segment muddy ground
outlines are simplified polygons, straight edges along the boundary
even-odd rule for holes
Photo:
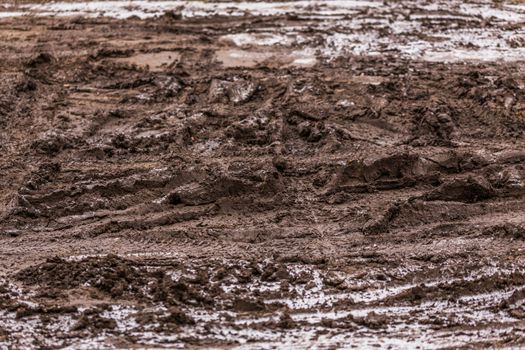
[[[203,3],[166,4],[155,12],[130,3],[118,11],[131,12],[125,19],[108,12],[54,9],[6,2],[0,9],[0,349],[229,348],[519,348],[525,345],[525,72],[523,64],[525,9],[514,2],[348,2],[344,4],[256,4],[249,10],[235,3],[209,8]]]

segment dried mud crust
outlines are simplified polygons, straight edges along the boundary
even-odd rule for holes
[[[388,52],[380,56],[344,56],[331,60],[319,59],[313,67],[299,67],[277,60],[263,61],[249,67],[226,66],[217,59],[217,51],[239,49],[220,38],[233,32],[270,26],[267,19],[247,16],[184,19],[174,16],[152,19],[21,18],[1,20],[0,101],[0,274],[0,347],[23,348],[175,346],[202,347],[329,347],[434,347],[523,346],[525,329],[523,255],[525,231],[524,73],[519,63],[447,64],[409,60]],[[302,19],[276,16],[272,24]],[[276,54],[286,56],[290,49],[277,44]],[[142,65],[150,58],[155,69]]]

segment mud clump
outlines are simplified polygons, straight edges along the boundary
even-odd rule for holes
[[[89,330],[94,331],[107,330],[111,330],[117,328],[117,323],[115,320],[102,316],[97,313],[85,312],[76,323],[72,326],[71,330],[76,331]]]
[[[261,300],[252,300],[236,299],[233,303],[233,309],[240,312],[258,312],[263,311],[267,308]]]
[[[283,312],[280,317],[277,325],[279,328],[286,329],[292,329],[296,327],[297,325],[297,323],[296,323],[288,312]]]
[[[93,54],[89,57],[94,60],[105,58],[114,57],[128,57],[134,53],[134,49],[122,49],[106,48],[102,48],[98,50]]]
[[[53,156],[66,149],[73,148],[75,144],[75,140],[67,135],[59,132],[52,132],[47,134],[43,137],[34,141],[31,146],[35,151],[49,156]]]
[[[372,192],[376,190],[383,191],[417,186],[419,184],[426,184],[434,186],[441,182],[440,169],[436,164],[428,161],[416,154],[402,153],[383,157],[370,162],[359,160],[353,160],[347,165],[341,168],[336,176],[328,185],[328,195],[340,191],[361,193]]]
[[[52,181],[57,177],[61,170],[61,166],[60,163],[54,162],[47,162],[40,165],[37,170],[32,173],[30,178],[27,182],[27,188],[31,190],[38,190],[41,186],[46,184]]]
[[[178,325],[193,325],[195,324],[195,320],[190,316],[183,312],[180,308],[176,307],[171,307],[168,311],[168,315],[161,318],[159,320],[164,323],[170,323]]]
[[[182,186],[168,195],[168,202],[173,205],[181,204],[190,205],[202,205],[212,203],[217,200],[217,196],[214,190],[196,183],[190,183]]]
[[[312,143],[319,142],[326,134],[325,127],[322,122],[316,122],[304,121],[297,126],[298,134],[305,140]]]
[[[421,114],[420,118],[416,121],[412,131],[413,138],[412,138],[411,143],[415,146],[440,145],[451,145],[453,134],[456,128],[454,122],[449,113],[427,110]]]
[[[31,316],[36,315],[56,315],[76,313],[78,310],[76,306],[44,306],[32,307],[25,305],[20,305],[16,310],[16,318],[22,318]]]
[[[522,308],[516,308],[509,310],[509,315],[512,317],[519,319],[525,319],[525,310]]]
[[[251,81],[243,79],[235,79],[231,81],[215,79],[211,81],[208,94],[208,98],[210,102],[221,102],[225,103],[230,102],[236,105],[248,102],[254,95],[258,89],[258,85]]]
[[[424,199],[431,201],[439,200],[444,201],[456,201],[468,203],[473,203],[495,197],[496,193],[490,184],[486,179],[478,177],[469,177],[466,179],[459,179],[448,182],[426,195]]]
[[[38,86],[37,82],[32,78],[30,77],[25,77],[24,79],[19,82],[16,86],[16,91],[20,93],[29,92],[33,92],[37,90]]]
[[[424,174],[425,170],[418,156],[414,154],[397,154],[388,157],[382,158],[373,162],[372,164],[363,166],[362,171],[362,178],[368,182],[376,181],[382,179],[396,179]]]
[[[521,240],[525,239],[525,228],[523,224],[518,224],[506,223],[499,225],[489,227],[483,231],[483,233],[492,236],[513,239]]]
[[[386,212],[381,216],[379,218],[373,219],[368,222],[363,226],[362,231],[366,234],[377,234],[387,232],[392,221],[400,214],[401,210],[401,203],[396,202],[388,208]]]
[[[38,284],[60,289],[70,289],[77,288],[84,285],[88,285],[93,287],[116,298],[128,295],[135,295],[140,296],[142,293],[141,289],[145,279],[146,275],[137,269],[131,261],[114,256],[109,256],[104,258],[89,258],[79,261],[67,261],[60,258],[52,258],[41,264],[34,267],[30,267],[19,272],[14,276],[19,280],[27,284]]]
[[[227,173],[223,174],[215,174],[209,177],[207,181],[197,182],[193,182],[182,185],[169,193],[165,200],[172,205],[183,204],[190,206],[204,205],[216,202],[222,199],[231,199],[232,197],[247,196],[257,193],[268,196],[274,195],[280,187],[277,172],[269,172],[263,169],[260,176],[234,176]]]
[[[200,290],[189,283],[185,281],[175,281],[170,277],[163,273],[158,273],[154,281],[150,283],[149,293],[150,293],[154,302],[161,302],[167,305],[175,306],[180,304],[185,305],[204,306],[213,304],[213,300],[199,291]]]
[[[449,282],[444,282],[434,286],[428,286],[422,285],[411,288],[404,291],[395,296],[387,298],[387,303],[393,303],[397,301],[401,301],[416,304],[424,301],[440,299],[449,300],[456,300],[462,296],[473,295],[481,292],[486,293],[503,290],[515,286],[520,286],[525,280],[525,275],[517,272],[514,272],[508,275],[503,275],[497,274],[490,276],[484,276],[470,281],[464,280]]]
[[[235,139],[237,142],[250,145],[267,145],[279,139],[280,125],[279,121],[272,120],[265,116],[254,114],[242,119],[242,120],[232,123],[225,131],[225,136]]]
[[[31,68],[35,68],[39,66],[48,64],[52,63],[56,61],[55,57],[50,54],[46,52],[41,52],[28,60],[26,64],[26,66]]]
[[[367,314],[367,316],[360,318],[353,318],[353,321],[358,324],[373,329],[379,329],[383,328],[387,326],[389,322],[389,320],[388,316],[376,313],[377,312],[372,311]]]
[[[273,166],[280,172],[282,173],[283,172],[288,168],[290,167],[289,163],[284,157],[280,156],[275,156],[274,158],[273,156],[272,162]]]
[[[160,302],[168,306],[185,305],[209,305],[212,301],[192,285],[200,283],[208,285],[208,278],[204,276],[199,279],[191,280],[187,279],[173,280],[164,270],[156,271],[151,271],[133,261],[110,255],[111,256],[87,258],[79,261],[67,261],[60,258],[52,258],[41,264],[20,271],[14,277],[25,284],[37,285],[64,290],[89,287],[101,292],[103,296],[91,295],[95,298],[107,296],[117,300],[124,299],[135,300],[145,303]]]
[[[510,305],[513,305],[518,303],[524,300],[525,298],[525,291],[524,289],[520,289],[513,292],[512,295],[505,300],[504,299],[503,304],[504,308],[506,308]]]

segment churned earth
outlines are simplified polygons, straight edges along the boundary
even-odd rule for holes
[[[57,349],[212,348],[216,349],[331,348],[522,348],[525,343],[525,6],[518,1],[345,1],[247,2],[149,1],[48,2],[2,2],[0,14],[0,349]]]

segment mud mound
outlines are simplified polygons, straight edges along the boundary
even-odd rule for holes
[[[41,264],[23,270],[14,275],[16,279],[27,285],[36,285],[63,290],[67,290],[86,287],[93,288],[102,293],[102,297],[107,296],[118,299],[130,299],[148,303],[153,302],[161,302],[167,305],[189,304],[194,305],[207,305],[212,303],[210,297],[198,290],[194,285],[208,285],[208,278],[206,274],[191,278],[174,279],[164,270],[156,270],[129,260],[113,255],[102,257],[91,257],[76,261],[70,261],[59,258],[52,258]],[[213,294],[218,292],[209,288],[208,292]]]
[[[481,178],[468,177],[467,179],[459,179],[444,184],[435,190],[426,195],[425,198],[429,200],[456,201],[468,203],[473,203],[494,197],[496,194],[489,182],[485,179]]]
[[[514,286],[522,286],[525,282],[525,275],[517,272],[508,275],[497,275],[482,277],[469,281],[457,281],[440,283],[435,286],[428,286],[422,285],[411,288],[402,292],[395,296],[388,299],[387,302],[390,303],[401,301],[415,303],[431,300],[441,299],[452,300],[456,300],[461,297],[483,293],[502,291]]]
[[[83,315],[72,328],[73,331],[87,330],[96,331],[107,329],[114,329],[117,325],[115,321],[111,319],[105,318],[98,315],[94,315],[86,316],[88,315]]]
[[[353,160],[347,165],[341,168],[336,175],[328,185],[328,193],[333,193],[338,191],[355,192],[372,192],[375,190],[391,190],[399,188],[411,187],[421,184],[437,185],[440,181],[439,166],[415,154],[401,153],[378,159],[372,162],[367,162],[359,160]]]
[[[137,268],[133,262],[113,255],[113,256],[88,258],[80,261],[67,261],[60,258],[52,258],[41,264],[21,271],[16,274],[15,278],[27,284],[37,284],[60,289],[71,289],[87,285],[109,294],[114,297],[119,297],[131,294],[139,296],[142,294],[141,288],[146,281],[146,275]]]
[[[501,237],[513,239],[525,239],[525,226],[523,223],[519,224],[513,223],[503,223],[505,224],[500,224],[486,228],[483,232],[490,236]]]
[[[446,112],[441,112],[438,110],[429,110],[427,109],[423,111],[416,111],[416,114],[420,117],[415,121],[412,133],[413,137],[410,142],[415,146],[439,145],[450,146],[452,143],[453,133],[456,129],[454,121],[450,114]]]

